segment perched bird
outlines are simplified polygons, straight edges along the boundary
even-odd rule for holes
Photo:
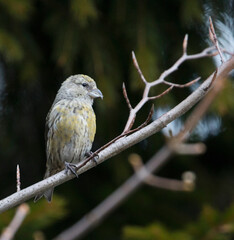
[[[47,178],[57,173],[66,167],[72,170],[73,165],[83,160],[90,152],[96,131],[96,118],[92,106],[94,98],[103,97],[102,92],[98,89],[94,80],[88,76],[79,74],[77,75],[71,76],[63,82],[57,94],[53,104],[46,118],[46,143],[47,141],[46,149],[47,157],[46,172],[44,178]],[[44,196],[50,203],[53,193],[53,188],[43,193],[40,194],[35,197],[34,202],[35,202]]]

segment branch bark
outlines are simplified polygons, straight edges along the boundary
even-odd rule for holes
[[[108,147],[99,153],[99,158],[96,162],[99,164],[128,148],[159,131],[168,124],[175,119],[179,117],[185,113],[190,109],[200,100],[206,95],[212,82],[213,74],[207,79],[202,83],[198,89],[197,89],[191,94],[183,101],[168,112],[147,126],[136,132],[119,140]],[[34,196],[39,193],[49,189],[49,188],[57,186],[75,177],[70,173],[66,174],[65,171],[62,171],[46,179],[28,187],[22,190],[11,195],[0,201],[0,213],[5,211],[17,205],[26,201]],[[226,78],[228,74],[234,67],[234,56],[232,56],[229,61],[225,62],[217,71],[217,78]],[[91,161],[77,171],[79,175],[86,171],[97,165]]]
[[[88,232],[103,221],[105,217],[117,208],[123,201],[137,190],[142,184],[146,182],[152,172],[157,172],[163,164],[164,164],[176,153],[175,149],[169,144],[163,147],[142,167],[131,177],[113,193],[76,223],[72,226],[58,235],[52,240],[60,240],[64,239],[68,240],[81,239]],[[213,74],[193,93],[185,100],[163,116],[167,115],[172,112],[173,116],[173,110],[177,112],[180,109],[181,105],[188,101],[191,101],[194,96],[201,97],[199,94],[205,94],[209,88],[210,84],[214,81],[214,87],[209,93],[195,109],[186,121],[184,130],[171,140],[179,145],[187,140],[191,131],[206,112],[214,99],[222,89],[224,84],[224,80],[227,78],[228,74],[234,67],[234,55],[229,61],[227,66],[225,63]],[[153,125],[157,120],[147,126]],[[193,182],[189,182],[186,184],[190,185]]]
[[[52,240],[60,240],[67,239],[65,240],[79,239],[103,220],[106,216],[123,202],[127,197],[138,189],[144,182],[147,178],[149,173],[151,173],[157,169],[164,164],[166,159],[168,160],[172,153],[172,151],[166,145],[157,153],[150,159],[143,169],[141,169],[131,177],[120,187],[99,205],[89,213],[83,217],[80,221],[75,224],[70,228],[63,232]],[[154,160],[157,159],[157,161]]]

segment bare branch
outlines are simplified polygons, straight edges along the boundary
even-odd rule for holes
[[[84,236],[88,231],[102,222],[105,217],[109,214],[122,203],[125,199],[139,188],[143,182],[147,179],[149,173],[152,173],[156,171],[164,164],[165,164],[174,153],[173,149],[166,145],[163,147],[147,162],[143,168],[141,168],[121,186],[114,192],[110,195],[100,204],[87,214],[79,221],[71,227],[57,236],[54,240],[60,240],[64,239],[71,240],[80,237]],[[224,81],[234,66],[234,57],[232,57],[231,60],[222,65],[217,72],[217,81],[222,82]],[[205,105],[204,109],[208,107],[207,100],[211,98],[208,96],[213,96],[213,99],[221,89],[218,87],[223,83],[216,83],[214,87],[204,99],[197,107],[192,113],[186,122],[190,121],[191,118],[198,116],[197,111],[203,103]],[[185,172],[182,177],[184,183],[188,190],[194,188],[195,175],[191,172]],[[212,82],[214,82],[214,76],[210,76],[208,80],[207,80],[187,98],[188,100],[191,96],[195,96],[199,90],[200,94],[204,91],[206,92],[210,89],[206,88],[211,85]],[[179,110],[177,105],[177,109],[173,109],[164,115],[159,119],[155,121],[140,131],[145,131],[156,122],[160,119],[165,125],[164,118],[171,115],[174,111]],[[173,138],[181,143],[188,139],[191,128],[188,132],[183,132],[183,137],[177,138]],[[206,113],[202,110],[202,114],[198,115],[201,117]],[[133,134],[138,136],[139,132]],[[230,67],[225,66],[227,63]],[[129,138],[133,135],[131,135],[125,139]],[[208,101],[211,105],[210,99]]]
[[[180,132],[176,138],[182,139],[187,137],[185,136],[188,135],[197,124],[198,122],[205,113],[210,105],[213,101],[213,100],[220,91],[222,90],[224,81],[218,81],[215,86],[205,99],[202,101],[189,117],[184,125],[184,130]],[[212,86],[217,78],[218,74],[218,70],[216,70],[212,76],[212,78],[207,90]],[[219,75],[220,77],[218,78],[222,78],[222,74],[221,76]]]
[[[223,62],[224,64],[224,59],[221,49],[220,49],[217,37],[215,31],[213,24],[212,19],[213,18],[209,17],[209,24],[210,22],[209,31],[209,35],[210,39],[216,48],[220,56],[222,64]]]
[[[130,124],[127,129],[124,129],[123,133],[126,132],[130,131],[132,127],[134,124],[136,117],[136,115],[134,115],[131,119],[130,117],[131,122],[130,120]]]
[[[102,202],[96,207],[83,217],[76,223],[72,226],[64,231],[52,240],[62,240],[64,239],[69,240],[73,240],[79,238],[83,236],[95,226],[101,223],[104,218],[111,212],[119,206],[128,196],[134,192],[141,186],[148,174],[145,173],[145,169],[141,169],[136,173],[132,176],[123,184],[111,194]],[[166,147],[161,150],[150,159],[145,166],[148,172],[152,173],[152,172],[160,167],[165,161],[165,157],[169,157],[170,153],[169,154]]]
[[[20,169],[18,164],[17,163],[16,177],[17,186],[16,189],[17,187],[17,192],[20,191],[21,187],[20,176]]]
[[[186,191],[192,191],[194,189],[195,185],[196,176],[194,172],[188,171],[184,172],[182,175],[182,179],[184,183],[184,188],[188,190]]]
[[[13,239],[14,236],[23,222],[25,218],[29,212],[29,208],[28,204],[21,204],[17,209],[15,214],[11,222],[7,228],[3,230],[3,232],[1,236],[0,235],[0,240],[9,240]],[[21,181],[20,180],[20,169],[18,163],[17,165],[16,176],[17,188],[17,192],[21,191],[20,190]]]
[[[150,160],[146,167],[142,166],[136,173],[135,175],[97,207],[76,224],[58,236],[55,240],[64,239],[73,239],[79,236],[81,236],[100,221],[138,187],[143,182],[145,182],[151,178],[150,184],[157,185],[161,180],[161,187],[166,181],[170,181],[172,180],[159,178],[150,174],[150,173],[157,169],[162,164],[166,162],[174,153],[182,150],[183,153],[189,150],[190,153],[200,153],[205,149],[203,145],[188,145],[184,144],[188,137],[190,132],[189,131],[195,126],[190,124],[190,129],[185,128],[186,130],[181,133],[182,137],[180,138],[173,138],[173,140],[179,140],[178,144],[172,147],[169,145],[161,149],[155,157],[154,161]],[[130,111],[128,120],[124,132],[131,129],[138,111],[148,100],[156,99],[158,97],[148,97],[149,92],[151,87],[159,84],[164,83],[173,87],[186,87],[199,80],[198,78],[189,83],[183,85],[170,83],[164,80],[166,77],[177,69],[184,61],[209,56],[213,56],[217,54],[213,52],[214,48],[209,48],[202,51],[201,53],[187,56],[187,47],[188,37],[186,34],[183,44],[183,54],[172,67],[161,74],[160,78],[152,82],[148,83],[144,77],[136,59],[134,52],[132,52],[133,61],[136,68],[141,77],[142,81],[145,83],[145,87],[142,99],[135,108],[129,107]],[[184,180],[188,189],[194,186],[194,181],[195,179],[194,174],[184,174]],[[209,79],[209,83],[203,90],[207,93],[216,77],[217,72],[211,77]],[[203,116],[204,110],[200,115],[195,111],[190,115],[196,119]],[[162,120],[168,113],[166,113],[159,119],[162,127],[166,125]],[[227,77],[221,74],[220,81],[222,81]],[[169,92],[171,89],[167,90],[163,93],[159,95],[162,96],[166,94],[165,92]],[[177,187],[181,187],[181,182],[176,182]],[[143,129],[144,130],[148,128],[153,123]],[[208,102],[203,101],[205,106]],[[202,87],[200,86],[195,92]],[[169,115],[170,117],[171,112],[170,110]],[[132,135],[138,134],[137,132]],[[216,97],[216,94],[212,95]],[[150,164],[150,167],[147,169]]]
[[[128,119],[123,132],[130,130],[133,125],[134,124],[137,112],[144,106],[144,104],[150,100],[153,100],[163,96],[171,90],[172,89],[169,89],[155,97],[149,97],[149,92],[151,88],[157,85],[164,83],[164,84],[176,87],[181,87],[179,88],[191,86],[194,83],[200,79],[196,79],[188,83],[182,85],[178,84],[172,83],[165,81],[165,78],[178,69],[179,66],[185,61],[214,55],[215,54],[210,52],[215,49],[213,46],[212,48],[208,48],[204,50],[200,53],[192,55],[183,54],[172,67],[162,73],[159,78],[155,80],[152,82],[147,82],[140,68],[138,63],[134,52],[132,52],[132,57],[134,65],[136,68],[142,80],[145,84],[145,87],[142,98],[139,102],[134,108],[130,108],[130,106],[128,102],[130,102],[126,96],[125,92],[124,95],[127,103],[130,110]],[[186,34],[183,44],[183,49],[187,48],[187,40],[188,36]]]
[[[164,83],[171,86],[175,87],[182,88],[188,87],[199,81],[201,78],[199,77],[185,84],[177,84],[169,82],[164,80],[163,83]]]
[[[160,177],[156,176],[151,173],[147,171],[143,164],[141,157],[137,154],[131,154],[129,157],[129,161],[133,168],[136,173],[141,169],[145,169],[145,171],[147,172],[143,173],[149,176],[143,181],[147,184],[154,187],[159,188],[165,189],[173,191],[192,191],[193,189],[187,187],[187,184],[184,183],[184,181],[171,179]]]
[[[99,158],[96,162],[99,164],[111,157],[119,153],[133,145],[154,134],[159,131],[165,126],[175,119],[182,115],[190,109],[201,99],[205,96],[208,91],[212,81],[213,75],[206,80],[191,94],[183,101],[175,107],[165,114],[145,127],[134,133],[121,139],[121,141],[116,141],[112,144],[103,150],[99,154]],[[6,211],[6,210],[31,198],[37,194],[44,191],[48,190],[50,188],[55,187],[75,177],[70,173],[66,174],[65,170],[58,173],[48,178],[11,195],[4,199],[0,201],[0,212]],[[227,61],[218,69],[216,81],[226,78],[228,74],[234,67],[234,56]],[[90,161],[79,169],[77,173],[80,174],[97,165],[91,161]],[[163,157],[170,155],[170,153],[166,152]],[[76,166],[79,167],[83,164],[82,162]],[[165,159],[162,161],[165,162]]]
[[[149,100],[154,100],[163,96],[170,92],[173,88],[175,86],[172,86],[170,87],[160,94],[156,96],[148,97]]]
[[[184,38],[183,45],[183,54],[187,54],[187,50],[188,40],[188,34],[186,34]]]
[[[27,204],[21,204],[17,209],[16,213],[9,226],[5,229],[3,233],[0,237],[0,240],[9,240],[13,239],[14,236],[17,231],[21,225],[29,211],[29,208]]]
[[[209,47],[203,50],[201,53],[190,55],[187,56],[188,60],[190,60],[197,59],[205,57],[210,57],[218,55],[218,52],[213,50],[215,50],[215,47],[213,46],[211,47]]]
[[[190,189],[188,190],[187,186],[186,188],[184,182],[180,180],[164,178],[162,177],[155,176],[151,174],[144,182],[153,187],[164,189],[172,191],[191,191],[194,189]]]
[[[137,131],[145,127],[146,125],[147,127],[147,125],[150,121],[154,112],[154,106],[153,103],[147,118],[145,122],[138,127],[132,130],[130,130],[126,133],[129,135],[129,134]]]
[[[158,84],[163,82],[164,79],[177,70],[178,70],[179,66],[184,62],[189,60],[193,60],[201,58],[213,56],[217,55],[217,52],[213,52],[215,49],[215,47],[211,47],[204,49],[204,50],[197,54],[188,55],[184,54],[168,69],[163,72],[158,79],[150,83],[152,87]]]
[[[134,65],[138,72],[142,80],[146,85],[147,83],[147,82],[140,68],[134,52],[133,50],[132,53],[132,57]]]
[[[101,147],[93,153],[87,158],[83,161],[77,165],[77,171],[81,168],[83,167],[99,154],[102,151],[121,138],[122,138],[128,135],[138,131],[143,128],[148,124],[152,117],[154,110],[154,105],[152,105],[152,106],[149,113],[147,118],[145,122],[138,127],[134,129],[124,132],[120,135],[116,137]]]
[[[124,97],[129,108],[131,111],[132,107],[128,97],[125,85],[124,81],[123,83],[123,87],[122,85],[123,93]]]
[[[205,144],[201,143],[189,144],[181,143],[177,143],[174,141],[171,143],[169,140],[169,147],[173,149],[174,152],[178,154],[188,155],[195,155],[202,154],[206,151],[206,147]]]

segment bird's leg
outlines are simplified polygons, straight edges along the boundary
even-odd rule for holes
[[[97,161],[99,157],[97,153],[94,152],[94,153],[91,151],[87,152],[85,155],[87,158],[93,155],[93,158],[91,159],[95,164],[97,167]]]
[[[78,178],[79,177],[76,171],[77,169],[76,165],[65,161],[65,169],[67,174],[68,170],[69,170]]]

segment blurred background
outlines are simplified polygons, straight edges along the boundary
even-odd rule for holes
[[[4,198],[16,191],[16,165],[20,164],[22,189],[43,179],[46,161],[44,135],[45,118],[60,85],[68,76],[80,73],[86,74],[95,79],[99,88],[104,93],[104,99],[96,101],[94,106],[97,118],[97,131],[93,148],[95,150],[122,132],[128,116],[128,109],[122,94],[122,83],[125,82],[130,100],[133,106],[140,100],[144,87],[132,63],[130,51],[134,50],[142,70],[147,80],[152,81],[159,77],[160,73],[171,66],[182,55],[182,44],[185,33],[189,33],[188,54],[196,53],[207,47],[208,31],[206,25],[208,21],[205,9],[213,9],[210,13],[214,19],[222,18],[221,12],[232,13],[234,9],[231,1],[165,0],[141,0],[135,1],[113,0],[109,1],[99,0],[20,0],[0,0],[0,158],[1,162],[0,175],[0,199]],[[159,175],[164,177],[180,179],[183,171],[194,171],[197,177],[196,189],[192,192],[174,192],[143,186],[116,210],[99,226],[83,239],[142,239],[210,239],[234,239],[234,176],[233,153],[234,109],[233,84],[230,80],[205,117],[199,124],[191,138],[192,142],[204,141],[207,147],[206,154],[199,156],[176,156],[160,170]],[[166,130],[149,138],[98,166],[83,174],[79,177],[56,188],[53,201],[50,205],[44,199],[35,204],[29,200],[30,212],[14,239],[34,239],[37,235],[44,239],[51,239],[78,220],[103,200],[132,175],[134,171],[128,161],[130,153],[138,153],[145,162],[165,144]],[[166,80],[183,84],[201,75],[203,80],[214,71],[215,66],[210,58],[187,62]],[[188,89],[175,89],[167,95],[155,101],[155,117],[176,105],[192,92],[196,86]],[[0,215],[0,230],[6,227],[12,218],[15,208]],[[151,105],[149,102],[138,114],[135,125],[141,124],[146,118]],[[176,132],[184,120],[184,116],[170,127]],[[152,90],[152,95],[157,94],[166,89],[163,85]]]

